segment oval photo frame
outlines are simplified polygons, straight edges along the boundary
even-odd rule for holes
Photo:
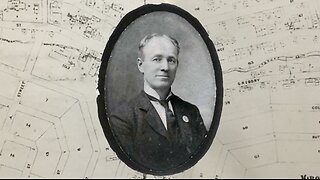
[[[140,7],[128,13],[120,22],[110,37],[103,54],[102,61],[100,68],[98,86],[99,94],[97,98],[99,120],[105,135],[111,148],[124,163],[133,169],[146,174],[159,175],[169,175],[178,173],[186,170],[192,167],[203,157],[210,147],[216,134],[219,125],[223,102],[223,89],[222,72],[218,56],[214,45],[206,31],[198,20],[186,11],[176,6],[168,4],[152,5],[148,4]],[[190,152],[185,160],[171,163],[166,170],[159,165],[163,162],[157,161],[157,164],[141,161],[125,148],[123,146],[119,136],[115,136],[114,126],[110,124],[110,117],[114,117],[113,112],[124,104],[130,103],[130,99],[134,98],[143,88],[143,77],[138,70],[136,61],[138,54],[139,42],[145,35],[153,33],[164,34],[171,36],[180,41],[179,68],[177,71],[176,79],[172,87],[173,93],[178,92],[178,95],[196,105],[188,105],[192,110],[197,109],[192,107],[199,107],[200,116],[207,131],[200,143]],[[173,107],[175,115],[181,122],[181,126],[191,126],[191,121],[188,114],[179,116],[179,112]],[[183,137],[193,139],[189,137],[191,131],[186,131]],[[152,136],[142,142],[154,141]],[[163,158],[168,157],[170,153],[164,151]],[[128,126],[124,123],[120,123],[119,128]],[[145,144],[138,144],[147,148],[153,148]],[[130,112],[137,108],[126,109]],[[154,127],[150,121],[150,126]],[[145,129],[142,133],[146,133]]]

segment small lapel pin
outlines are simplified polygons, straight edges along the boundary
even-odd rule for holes
[[[182,118],[184,122],[188,123],[189,122],[189,118],[187,116],[183,116]]]

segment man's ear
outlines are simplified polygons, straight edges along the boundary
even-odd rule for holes
[[[140,58],[137,59],[137,64],[138,68],[141,73],[144,73],[143,66],[142,68],[143,62],[144,61]]]

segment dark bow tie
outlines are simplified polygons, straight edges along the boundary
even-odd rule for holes
[[[168,104],[171,99],[172,96],[164,100],[160,100],[154,97],[149,95],[146,92],[147,97],[152,101],[159,102],[165,109],[166,116],[167,122],[167,133],[169,138],[173,140],[174,138],[175,140],[176,134],[177,124],[175,115],[173,113],[170,109]]]
[[[153,101],[158,102],[163,106],[166,108],[169,108],[168,104],[171,98],[171,95],[169,98],[162,100],[160,100],[150,95],[149,96],[146,92],[146,94],[149,99],[149,100]]]

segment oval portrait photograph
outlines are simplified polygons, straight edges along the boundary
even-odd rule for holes
[[[222,107],[223,90],[222,83],[222,74],[218,56],[213,44],[205,30],[197,19],[187,12],[175,6],[168,4],[145,5],[127,14],[116,27],[107,44],[102,59],[98,89],[100,94],[97,98],[100,122],[107,140],[113,150],[124,163],[133,169],[147,174],[160,175],[168,175],[181,172],[195,165],[204,155],[210,147],[218,129]]]

